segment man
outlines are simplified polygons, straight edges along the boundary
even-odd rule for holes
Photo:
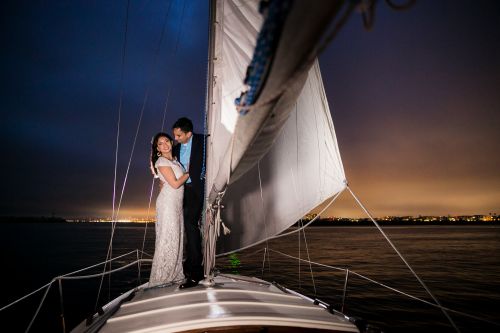
[[[173,126],[173,132],[174,138],[179,144],[173,148],[173,154],[189,173],[190,177],[186,182],[184,186],[183,212],[186,237],[186,259],[184,263],[184,273],[187,281],[180,286],[181,289],[193,287],[197,285],[199,281],[204,278],[202,263],[202,247],[200,230],[198,224],[202,214],[204,195],[204,175],[202,175],[203,167],[203,152],[204,139],[203,135],[193,133],[193,125],[190,119],[184,117],[177,120]]]

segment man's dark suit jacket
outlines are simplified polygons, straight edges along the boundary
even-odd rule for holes
[[[202,252],[202,243],[199,226],[199,220],[202,214],[204,198],[204,179],[202,179],[203,155],[203,149],[204,139],[203,135],[193,133],[192,138],[191,152],[189,164],[189,172],[191,183],[185,185],[183,205],[184,227],[187,241],[186,244],[186,259],[184,263],[184,273],[187,279],[195,281],[199,281],[203,279]],[[179,144],[173,149],[173,154],[180,162],[180,151],[181,145]]]

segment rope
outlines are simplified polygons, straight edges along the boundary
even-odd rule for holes
[[[212,280],[213,270],[215,266],[215,261],[216,241],[220,233],[220,227],[222,224],[224,234],[230,233],[230,230],[223,224],[221,217],[221,211],[223,207],[221,201],[226,191],[223,191],[218,193],[214,204],[213,204],[207,208],[205,228],[204,247],[204,256],[203,260],[204,266],[204,274],[209,281]]]
[[[226,227],[222,221],[221,215],[221,211],[224,207],[222,204],[222,199],[229,183],[232,167],[232,158],[235,138],[233,134],[230,144],[230,158],[227,173],[227,181],[224,189],[219,191],[216,196],[213,203],[207,206],[206,211],[206,215],[204,239],[204,251],[203,255],[204,273],[208,280],[212,280],[213,270],[215,266],[216,250],[216,241],[220,233],[220,226],[223,225],[223,231],[225,235],[230,233],[230,229]]]
[[[348,185],[347,188],[353,197],[374,224],[393,249],[422,286],[427,292],[437,305],[442,309],[443,313],[457,332],[460,332],[459,328],[456,325],[452,319],[443,307],[424,282],[417,274],[392,242],[379,225],[368,211],[352,191]]]
[[[347,270],[351,274],[353,274],[360,278],[368,281],[382,287],[390,290],[394,292],[412,299],[426,304],[431,306],[451,312],[480,321],[492,324],[496,326],[500,326],[500,323],[496,322],[473,315],[459,311],[448,308],[428,301],[412,295],[401,291],[392,287],[386,285],[349,269],[342,268],[320,263],[303,259],[298,258],[294,256],[275,250],[269,249],[272,251],[283,256],[293,259],[297,259],[305,262],[309,262],[310,264],[332,269],[346,272]]]

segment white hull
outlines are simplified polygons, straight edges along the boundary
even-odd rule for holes
[[[219,275],[214,279],[215,285],[207,287],[201,284],[196,287],[188,289],[181,289],[176,285],[148,289],[141,286],[134,292],[133,290],[110,303],[104,307],[104,314],[94,316],[93,322],[89,325],[84,321],[71,332],[174,332],[241,331],[259,331],[264,328],[268,331],[321,330],[337,332],[359,332],[356,326],[340,313],[331,313],[321,305],[315,305],[310,299],[295,293],[289,293],[268,282],[259,279],[230,275]]]

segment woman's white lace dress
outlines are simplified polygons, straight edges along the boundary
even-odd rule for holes
[[[184,278],[182,263],[183,255],[183,235],[184,231],[183,214],[183,201],[184,185],[175,190],[167,183],[162,174],[158,172],[160,178],[164,183],[160,193],[157,198],[156,205],[157,218],[156,225],[156,232],[155,251],[151,271],[149,285],[150,287],[172,282],[181,282]],[[171,161],[163,157],[159,157],[154,167],[164,166],[168,166],[172,168],[177,179],[183,175],[183,169],[179,162],[175,161]]]

